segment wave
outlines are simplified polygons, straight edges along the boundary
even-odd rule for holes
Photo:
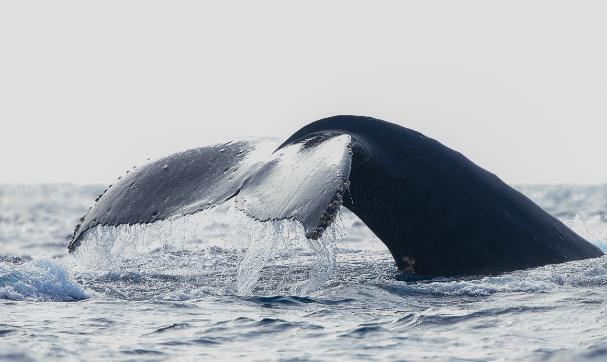
[[[71,279],[65,269],[61,266],[47,259],[39,259],[31,262],[19,263],[10,263],[0,262],[0,299],[4,299],[20,301],[24,300],[45,301],[79,301],[87,298],[87,294],[84,291],[81,286]]]

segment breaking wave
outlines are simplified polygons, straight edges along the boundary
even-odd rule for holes
[[[86,299],[87,295],[80,285],[71,279],[66,270],[61,266],[47,259],[41,259],[30,262],[20,263],[14,263],[0,262],[0,299],[19,300],[54,301],[76,301]]]

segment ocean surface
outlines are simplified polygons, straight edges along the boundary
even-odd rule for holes
[[[65,248],[75,225],[104,186],[45,185],[0,185],[0,360],[142,360],[146,361],[232,359],[301,361],[314,360],[449,360],[456,361],[511,360],[607,360],[607,257],[521,271],[496,276],[459,279],[411,280],[399,275],[385,246],[352,214],[343,209],[335,225],[317,243],[302,239],[301,226],[292,222],[257,223],[240,214],[229,203],[214,210],[150,225],[98,228],[73,256]],[[519,186],[521,191],[596,245],[607,251],[607,186]]]

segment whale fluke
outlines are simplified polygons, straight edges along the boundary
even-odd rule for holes
[[[337,116],[320,120],[303,127],[272,152],[264,149],[256,141],[242,141],[190,150],[163,158],[133,170],[106,191],[77,227],[68,248],[72,252],[80,245],[83,235],[98,225],[142,224],[198,212],[235,198],[236,207],[258,221],[292,219],[303,223],[306,238],[317,239],[332,222],[339,207],[343,205],[359,217],[387,246],[399,268],[407,273],[425,276],[456,276],[496,273],[599,256],[603,253],[523,195],[457,152],[415,131],[370,117]]]
[[[342,197],[348,184],[351,160],[350,137],[346,135],[330,137],[319,136],[284,147],[274,153],[261,140],[233,142],[190,150],[172,155],[133,169],[103,193],[76,228],[68,248],[71,253],[79,246],[85,233],[96,226],[145,224],[157,221],[191,214],[217,206],[232,198],[236,198],[236,207],[258,221],[293,219],[302,223],[308,238],[317,239],[333,220],[342,202]]]

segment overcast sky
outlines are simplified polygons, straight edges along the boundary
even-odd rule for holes
[[[72,1],[0,1],[0,182],[48,182],[111,183],[128,168],[145,160],[218,140],[251,136],[274,136],[284,138],[311,121],[335,114],[369,115],[405,125],[441,141],[511,183],[607,183],[607,2],[573,1],[309,1],[94,1]]]

